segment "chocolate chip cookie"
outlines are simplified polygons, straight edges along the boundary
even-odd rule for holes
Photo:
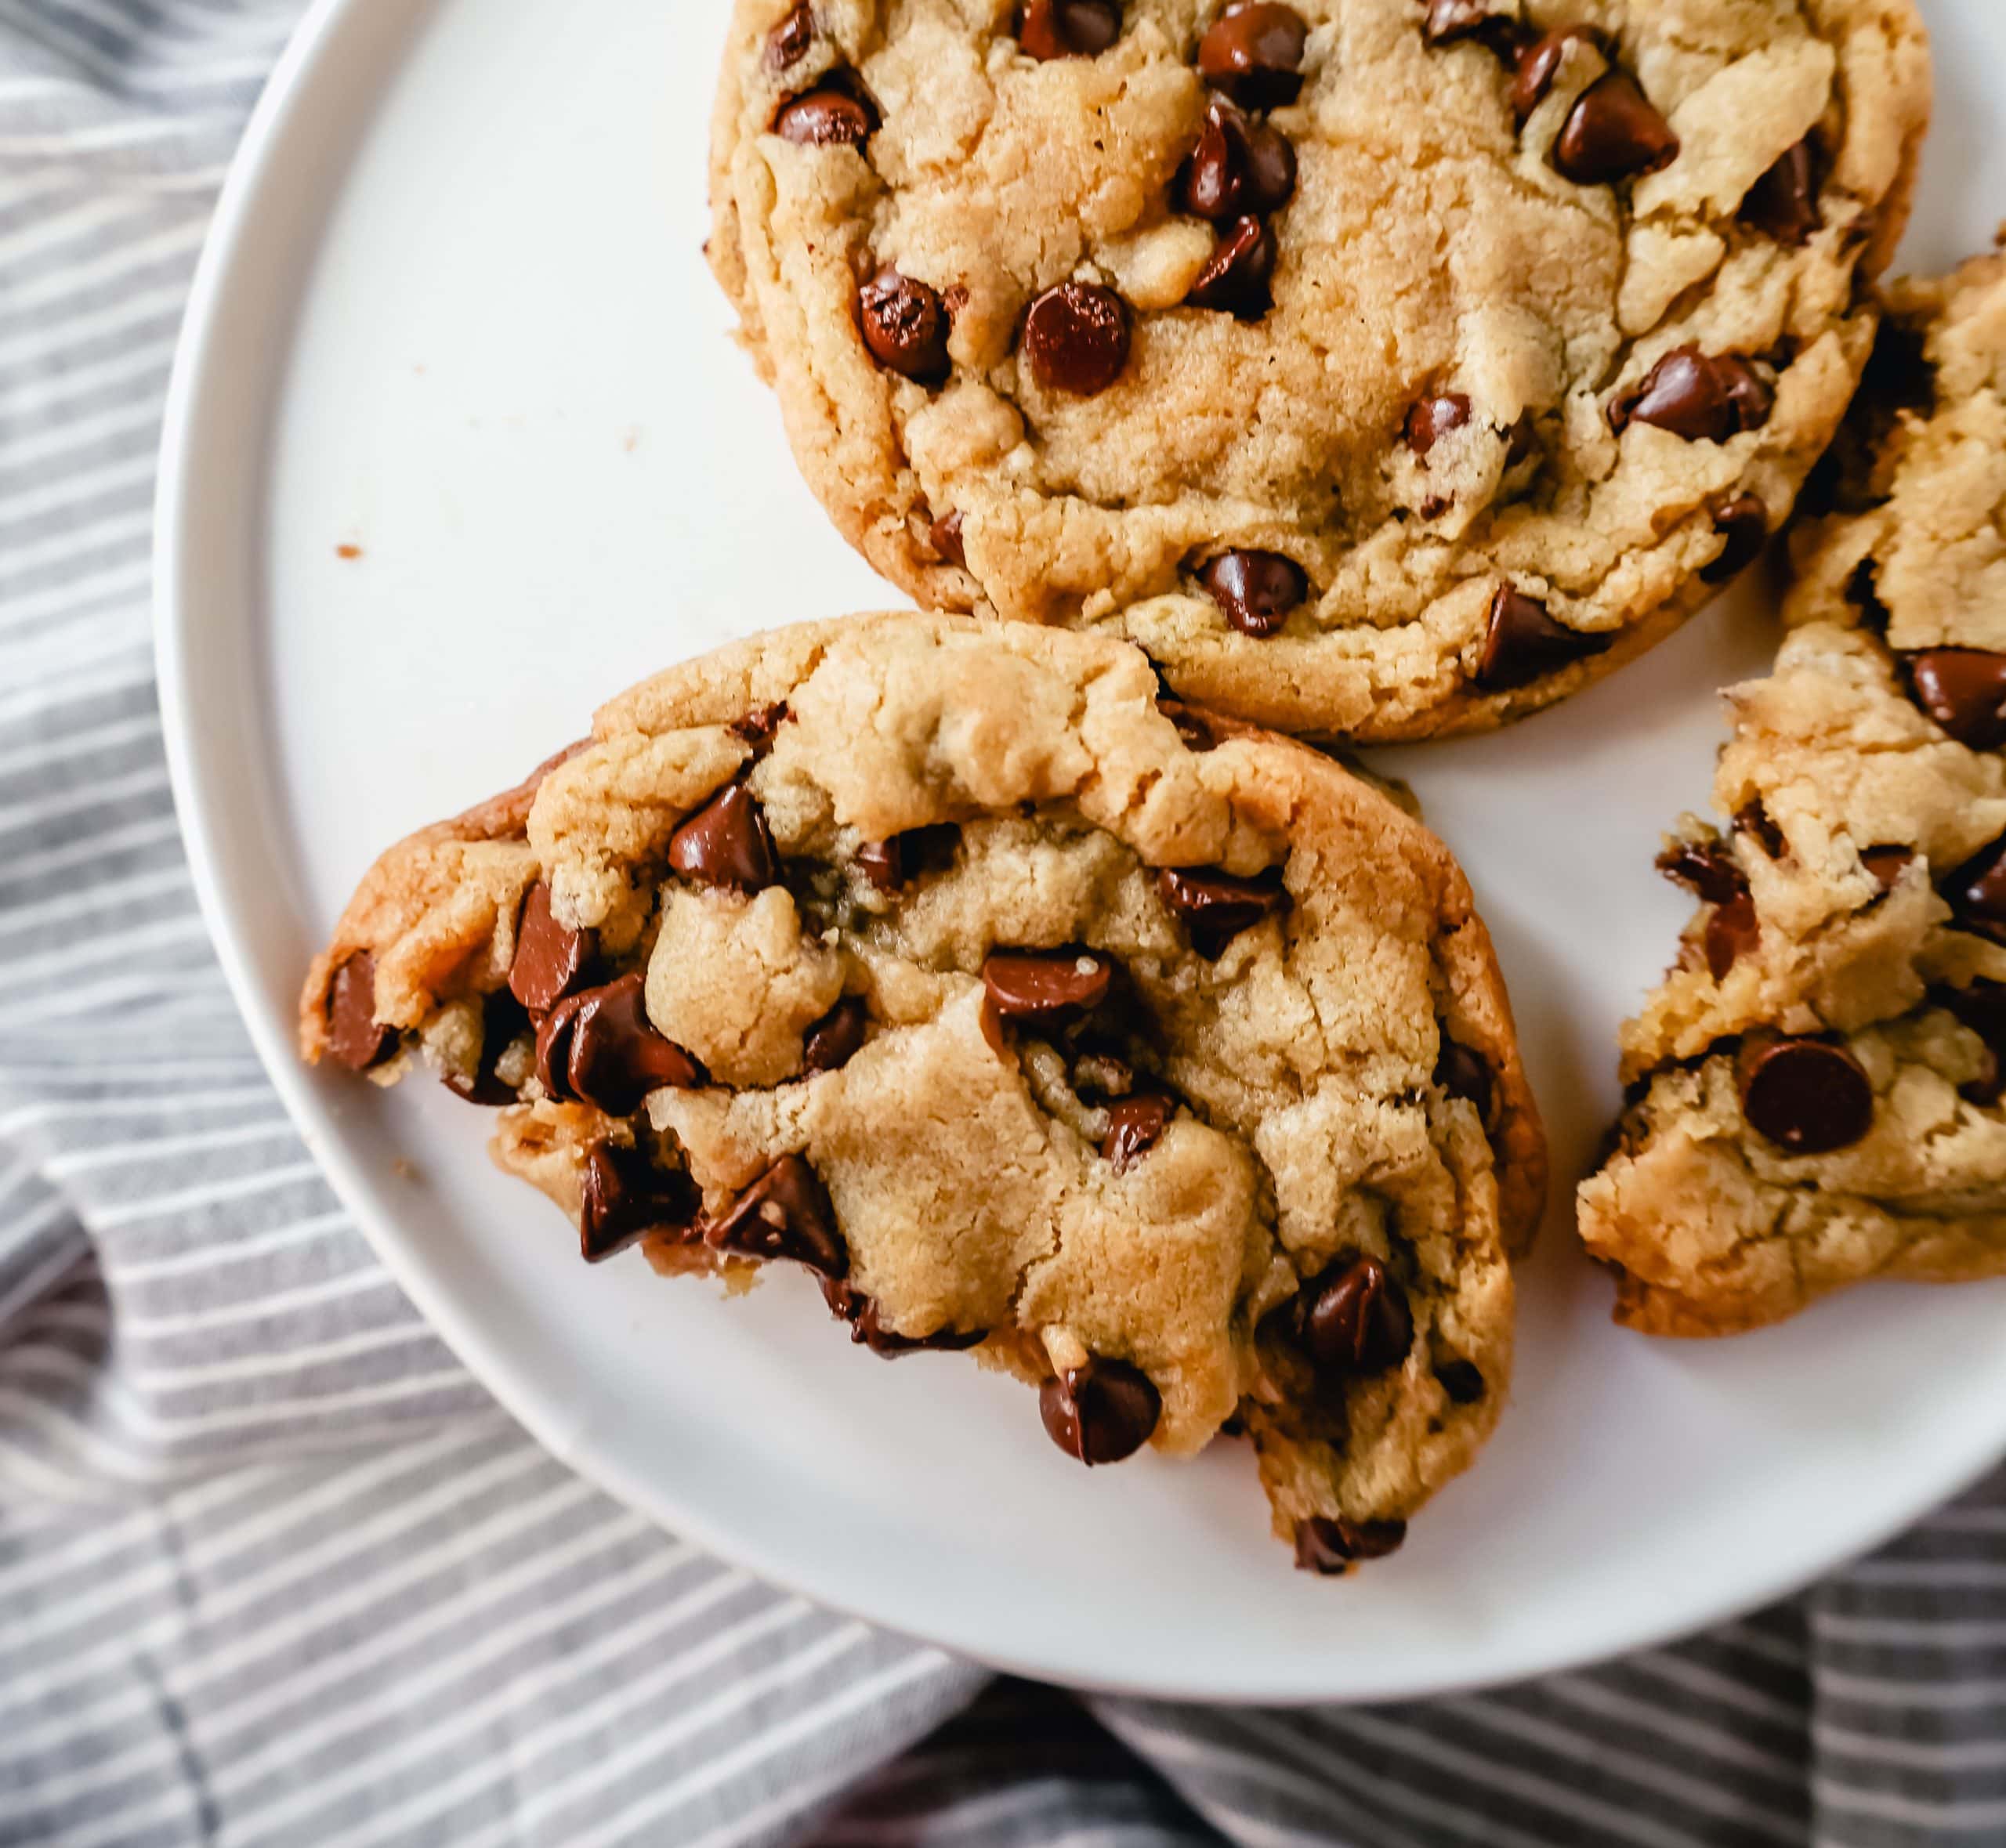
[[[798,463],[849,539],[923,604],[1121,634],[1145,646],[1181,696],[1299,734],[1389,740],[1493,725],[1573,692],[1660,640],[1779,529],[1853,392],[1876,324],[1858,283],[1879,271],[1900,232],[1929,101],[1926,43],[1910,0],[737,0],[714,127],[712,259],[756,364],[776,387]]]
[[[1307,748],[1164,701],[1142,654],[1117,641],[908,614],[777,632],[661,677],[602,711],[591,738],[512,793],[392,849],[367,877],[305,986],[302,1050],[386,1083],[428,1065],[470,1101],[498,1107],[497,1159],[562,1202],[592,1261],[639,1245],[658,1270],[747,1280],[776,1262],[808,1271],[849,1337],[884,1356],[961,1348],[1036,1385],[1052,1442],[1084,1465],[1199,1450],[1235,1419],[1254,1442],[1280,1532],[1308,1568],[1331,1572],[1399,1544],[1407,1517],[1472,1458],[1497,1418],[1510,1376],[1512,1252],[1530,1236],[1544,1189],[1544,1145],[1487,935],[1447,850],[1385,795]]]
[[[1736,727],[1720,763],[1715,798],[1725,829],[1689,819],[1660,863],[1703,901],[1675,967],[1624,1037],[1624,1073],[1633,1087],[1614,1153],[1580,1191],[1580,1224],[1591,1250],[1618,1268],[1620,1319],[1653,1333],[1729,1333],[1788,1317],[1820,1293],[1874,1276],[1951,1282],[2006,1271],[2006,262],[1992,257],[1939,282],[1899,286],[1862,399],[1820,488],[1834,509],[1798,534],[1786,638],[1772,676],[1729,694]]]

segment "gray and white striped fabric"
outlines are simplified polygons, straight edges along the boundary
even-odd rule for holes
[[[295,0],[0,0],[0,1843],[116,1846],[740,1844],[1419,1848],[2006,1843],[2006,1477],[1805,1599],[1677,1648],[1507,1693],[1360,1712],[1233,1712],[1070,1697],[1007,1682],[766,1589],[614,1506],[540,1452],[453,1363],[347,1224],[261,1077],[204,939],[171,814],[147,638],[148,523],[158,421],[183,295],[234,138],[296,13]]]

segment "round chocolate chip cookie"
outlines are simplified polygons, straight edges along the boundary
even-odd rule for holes
[[[1704,901],[1676,967],[1624,1036],[1624,1076],[1635,1087],[1612,1158],[1581,1190],[1581,1225],[1591,1249],[1618,1268],[1620,1319],[1659,1334],[1725,1334],[1785,1318],[1821,1293],[1871,1277],[1954,1280],[2006,1272],[2006,259],[1991,257],[1940,283],[1899,285],[1859,403],[1822,488],[1838,509],[1796,535],[1798,579],[1785,609],[1788,633],[1772,676],[1731,693],[1736,731],[1722,758],[1715,799],[1727,830],[1689,819],[1660,863]]]
[[[884,1355],[962,1347],[1037,1386],[1053,1443],[1085,1465],[1200,1449],[1236,1419],[1257,1448],[1279,1528],[1306,1567],[1329,1572],[1398,1545],[1409,1515],[1472,1459],[1497,1419],[1510,1376],[1513,1252],[1530,1238],[1544,1191],[1544,1145],[1488,937],[1448,852],[1389,797],[1305,747],[1162,701],[1145,657],[1117,641],[906,615],[777,632],[660,678],[603,710],[592,737],[516,791],[393,848],[368,876],[305,986],[302,1049],[386,1083],[428,1064],[469,1101],[500,1108],[497,1158],[564,1205],[592,1260],[639,1244],[660,1271],[741,1277],[778,1261],[805,1267],[853,1339]]]
[[[1566,696],[1660,639],[1779,528],[1853,392],[1876,319],[1858,285],[1881,269],[1902,229],[1930,90],[1925,40],[1910,0],[737,0],[715,116],[712,257],[757,365],[776,386],[798,461],[847,537],[922,603],[1121,634],[1143,645],[1181,695],[1301,735],[1392,740],[1492,725]]]

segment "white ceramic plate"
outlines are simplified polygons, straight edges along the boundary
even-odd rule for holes
[[[1558,1210],[1528,1277],[1514,1403],[1482,1466],[1431,1506],[1402,1554],[1351,1582],[1321,1582],[1290,1570],[1242,1448],[1087,1474],[1051,1447],[1024,1390],[946,1356],[884,1364],[843,1342],[802,1279],[779,1277],[742,1304],[654,1280],[638,1257],[588,1271],[554,1211],[488,1166],[483,1116],[422,1083],[389,1096],[294,1064],[293,997],[305,964],[374,852],[404,832],[508,784],[631,680],[744,631],[893,600],[834,534],[791,465],[775,407],[726,338],[727,315],[703,265],[705,123],[725,0],[323,0],[284,61],[236,168],[196,292],[168,425],[160,509],[160,666],[182,812],[210,922],[254,1035],[299,1127],[387,1262],[465,1361],[556,1454],[667,1524],[809,1596],[1000,1665],[1068,1683],[1219,1700],[1384,1699],[1526,1676],[1646,1644],[1779,1595],[1907,1523],[2006,1449],[2006,1286],[1863,1289],[1765,1335],[1711,1347],[1649,1344],[1610,1325],[1610,1291],[1572,1240],[1568,1189],[1614,1108],[1614,1029],[1666,960],[1688,905],[1651,870],[1659,831],[1707,794],[1720,683],[1761,668],[1772,644],[1758,588],[1575,703],[1496,739],[1389,755],[1467,864],[1499,942],[1555,1145]],[[1984,244],[2006,205],[2006,113],[1977,85],[2006,64],[2006,11],[1988,0],[1933,0],[1943,96],[1910,262],[1942,265]]]

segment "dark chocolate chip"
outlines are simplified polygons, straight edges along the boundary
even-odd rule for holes
[[[893,1359],[921,1351],[962,1351],[978,1346],[987,1338],[987,1332],[943,1329],[922,1336],[903,1336],[884,1326],[878,1300],[843,1280],[824,1277],[820,1288],[833,1315],[850,1325],[852,1343],[867,1347],[882,1358]]]
[[[1197,56],[1198,72],[1208,85],[1223,91],[1244,108],[1267,109],[1292,104],[1300,94],[1302,81],[1300,68],[1309,31],[1302,16],[1276,0],[1234,0],[1200,39]]]
[[[1246,215],[1233,222],[1218,235],[1215,250],[1186,298],[1188,306],[1229,313],[1244,323],[1260,320],[1273,306],[1273,278],[1279,249],[1273,231],[1260,219]]]
[[[1142,1448],[1155,1430],[1162,1412],[1160,1392],[1142,1370],[1125,1362],[1095,1357],[1045,1382],[1041,1391],[1041,1414],[1047,1432],[1060,1449],[1089,1466],[1115,1463],[1125,1459]]]
[[[1016,32],[1023,51],[1041,62],[1069,56],[1094,56],[1110,48],[1119,38],[1122,27],[1122,10],[1117,0],[1023,0]]]
[[[1196,952],[1208,960],[1216,960],[1233,939],[1266,918],[1287,912],[1291,902],[1279,869],[1253,878],[1234,875],[1216,868],[1161,869],[1157,876],[1160,896],[1184,926]]]
[[[813,44],[815,31],[813,15],[806,5],[798,5],[772,30],[767,40],[766,58],[769,67],[777,71],[788,70],[805,56]]]
[[[712,1248],[769,1260],[795,1260],[827,1278],[842,1279],[849,1273],[849,1253],[835,1224],[835,1213],[826,1191],[809,1162],[798,1153],[784,1155],[741,1194],[719,1218],[705,1218],[701,1230],[704,1242]]]
[[[500,1079],[495,1067],[501,1056],[527,1027],[530,1020],[526,1010],[509,991],[504,988],[484,998],[482,1047],[474,1072],[470,1076],[448,1072],[444,1080],[448,1088],[466,1101],[486,1108],[502,1108],[517,1101],[517,1092]]]
[[[1200,140],[1179,176],[1178,190],[1183,209],[1198,216],[1222,222],[1250,215],[1266,215],[1283,209],[1294,194],[1298,174],[1296,156],[1289,139],[1268,123],[1250,120],[1226,97],[1211,96]]]
[[[586,967],[597,952],[596,932],[565,926],[553,916],[550,886],[540,880],[530,891],[521,912],[509,986],[517,1000],[534,1015],[544,1013],[578,986]]]
[[[375,967],[372,953],[364,950],[349,957],[336,971],[329,985],[328,1003],[328,1051],[337,1061],[356,1072],[367,1071],[387,1061],[398,1048],[399,1036],[395,1029],[378,1025],[375,1018]]]
[[[1480,0],[1430,0],[1422,29],[1425,42],[1437,48],[1465,40],[1478,40],[1497,55],[1509,60],[1523,41],[1526,30],[1512,13],[1492,10]]]
[[[1256,639],[1266,639],[1280,632],[1290,614],[1305,600],[1310,590],[1307,574],[1292,560],[1276,552],[1238,548],[1216,555],[1203,566],[1197,574],[1200,584],[1222,611],[1233,629]]]
[[[1090,1010],[1106,1001],[1112,989],[1114,967],[1110,959],[1089,950],[1074,947],[1047,950],[997,950],[987,956],[983,973],[988,1004],[1005,1020],[1048,1022]]]
[[[1993,750],[2006,744],[2006,653],[1966,647],[1943,647],[1909,654],[1903,658],[1914,702],[1956,741],[1975,750]]]
[[[1822,1039],[1802,1037],[1748,1043],[1739,1061],[1738,1074],[1743,1113],[1756,1131],[1794,1156],[1828,1153],[1859,1141],[1871,1127],[1874,1101],[1870,1084],[1856,1059],[1844,1045]]]
[[[1870,847],[1861,853],[1862,865],[1884,893],[1893,888],[1906,868],[1915,862],[1917,855],[1913,848],[1893,844]]]
[[[2006,985],[1981,982],[1970,989],[1935,989],[1930,991],[1930,999],[1983,1041],[1987,1061],[1979,1077],[1960,1087],[1960,1096],[1981,1108],[1994,1108],[2006,1094]]]
[[[1799,248],[1807,244],[1820,224],[1818,199],[1820,181],[1814,150],[1808,138],[1787,149],[1755,183],[1744,199],[1738,213],[1740,222],[1783,244]]]
[[[587,1263],[600,1263],[656,1231],[684,1233],[695,1223],[701,1206],[700,1193],[687,1174],[681,1170],[658,1170],[640,1150],[602,1142],[592,1148],[585,1166],[580,1249]]]
[[[1206,752],[1216,748],[1219,740],[1208,715],[1200,710],[1171,699],[1159,699],[1158,709],[1174,725],[1186,748],[1195,752]]]
[[[842,86],[828,85],[806,92],[784,105],[774,120],[773,131],[783,139],[798,146],[821,147],[842,146],[861,148],[877,127],[873,112],[862,99]]]
[[[1131,324],[1128,306],[1113,290],[1095,284],[1070,281],[1045,291],[1033,302],[1027,315],[1022,336],[1022,349],[1033,378],[1045,389],[1085,397],[1097,395],[1115,384],[1127,365],[1131,346]]]
[[[1716,531],[1722,536],[1724,545],[1715,560],[1699,573],[1703,581],[1711,584],[1723,583],[1736,577],[1762,555],[1769,537],[1768,511],[1763,501],[1753,494],[1744,494],[1716,500],[1711,508]]]
[[[536,1036],[538,1079],[552,1098],[578,1099],[613,1116],[627,1116],[636,1110],[648,1094],[661,1088],[697,1089],[706,1080],[699,1062],[656,1030],[646,1013],[644,977],[637,971],[567,999],[546,1016]]]
[[[1612,401],[1608,416],[1612,428],[1619,436],[1632,422],[1647,423],[1689,441],[1725,442],[1734,436],[1762,427],[1773,407],[1774,391],[1746,358],[1738,354],[1707,355],[1689,344],[1675,349],[1660,359],[1640,384]]]
[[[908,830],[884,841],[866,843],[858,848],[854,862],[874,889],[889,895],[903,889],[922,870],[942,868],[951,863],[960,832],[954,823],[941,823]]]
[[[951,323],[940,293],[929,285],[887,266],[859,291],[858,318],[864,343],[879,366],[929,387],[944,383],[952,370],[947,344]]]
[[[1102,1144],[1102,1155],[1111,1163],[1117,1175],[1126,1173],[1161,1141],[1168,1127],[1175,1108],[1173,1100],[1160,1092],[1139,1091],[1111,1103],[1107,1108],[1110,1126]]]
[[[1396,1551],[1406,1538],[1407,1522],[1398,1520],[1360,1522],[1314,1517],[1298,1521],[1294,1534],[1297,1568],[1327,1576],[1342,1575],[1354,1563],[1378,1559]]]
[[[964,539],[965,515],[956,510],[932,522],[929,533],[930,544],[943,559],[958,568],[966,569],[967,562]]]
[[[1787,844],[1781,831],[1769,815],[1759,795],[1743,805],[1733,816],[1734,830],[1755,840],[1770,859],[1780,859],[1785,855]]]
[[[2002,836],[1949,875],[1939,888],[1952,910],[1957,927],[2006,943],[2006,836]]]
[[[1746,875],[1722,844],[1710,842],[1678,842],[1660,854],[1656,863],[1658,870],[1668,878],[1687,888],[1708,904],[1723,905],[1746,895],[1748,887]]]
[[[1475,680],[1480,692],[1495,693],[1522,688],[1577,662],[1602,653],[1613,645],[1614,635],[1585,633],[1567,628],[1549,617],[1544,603],[1519,591],[1509,584],[1501,584],[1494,594],[1490,611],[1485,645]]]
[[[1472,411],[1471,400],[1465,394],[1452,392],[1421,400],[1410,407],[1403,431],[1408,447],[1424,461],[1439,438],[1468,424]]]
[[[675,871],[704,885],[755,893],[778,882],[777,858],[762,808],[741,780],[726,786],[679,826],[670,837],[668,858]]]
[[[753,748],[755,758],[764,756],[769,748],[780,725],[789,717],[789,709],[785,702],[779,702],[750,711],[731,724],[730,730]]]
[[[1486,1392],[1486,1383],[1479,1369],[1474,1363],[1461,1358],[1439,1362],[1435,1368],[1436,1376],[1450,1401],[1458,1405],[1468,1405],[1480,1401]]]
[[[1676,159],[1681,144],[1666,119],[1648,100],[1634,78],[1620,69],[1612,68],[1593,82],[1575,103],[1555,145],[1552,165],[1564,178],[1583,186],[1604,184],[1659,172]]]
[[[845,996],[804,1036],[803,1065],[806,1072],[819,1074],[835,1071],[848,1063],[865,1043],[869,1021],[868,1006],[860,996]]]
[[[1299,1334],[1320,1369],[1343,1377],[1381,1373],[1403,1362],[1412,1346],[1413,1319],[1403,1292],[1378,1258],[1360,1256],[1341,1260],[1304,1286],[1297,1300]]]
[[[1483,1059],[1472,1050],[1443,1035],[1433,1081],[1450,1097],[1468,1101],[1474,1106],[1487,1131],[1492,1127],[1495,1095],[1494,1075]]]
[[[1517,123],[1522,128],[1549,91],[1566,51],[1575,44],[1585,44],[1600,49],[1606,44],[1602,34],[1595,28],[1576,26],[1556,31],[1520,46],[1516,56],[1510,99]]]
[[[1760,941],[1761,927],[1752,896],[1744,891],[1719,904],[1708,918],[1703,933],[1703,948],[1710,973],[1716,982],[1724,981],[1739,958],[1757,947]]]

